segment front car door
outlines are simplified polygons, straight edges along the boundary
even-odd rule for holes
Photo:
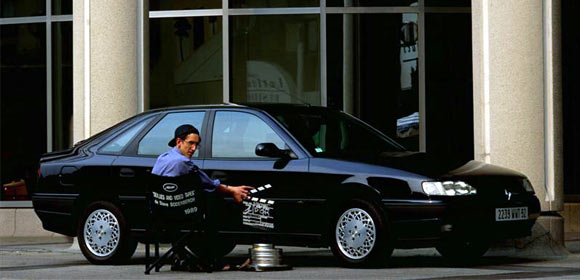
[[[210,177],[219,179],[223,184],[232,185],[248,185],[257,187],[269,184],[273,187],[254,196],[275,201],[274,208],[274,228],[267,229],[244,225],[242,221],[242,212],[245,206],[234,204],[232,199],[227,197],[219,228],[221,232],[236,234],[236,239],[240,240],[243,235],[268,237],[270,241],[273,236],[287,236],[319,238],[318,231],[315,226],[317,213],[316,208],[323,204],[323,200],[312,196],[314,186],[310,182],[308,171],[308,157],[290,136],[272,119],[262,112],[248,109],[222,109],[214,111],[208,123],[212,133],[208,135],[209,141],[208,157],[205,161],[204,169]],[[287,160],[261,157],[255,154],[255,147],[260,143],[273,143],[280,149],[290,149],[297,155],[296,159]],[[285,243],[284,240],[277,240],[277,244]],[[256,239],[246,240],[250,242]],[[276,233],[286,233],[281,235]]]

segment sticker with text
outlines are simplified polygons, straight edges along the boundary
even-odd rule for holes
[[[243,221],[243,225],[251,226],[252,227],[266,230],[274,228],[274,218],[273,214],[275,201],[253,196],[249,196],[242,202],[245,207],[242,217]],[[262,186],[257,188],[250,191],[251,194],[256,194],[273,187],[269,184]]]

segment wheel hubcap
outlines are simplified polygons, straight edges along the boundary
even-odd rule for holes
[[[336,227],[336,240],[339,248],[343,254],[352,259],[360,259],[366,257],[371,251],[374,246],[376,238],[376,229],[372,217],[364,210],[357,208],[351,208],[343,213],[338,220]]]
[[[90,251],[95,255],[101,257],[109,256],[117,248],[120,238],[120,230],[119,223],[115,216],[110,212],[104,209],[98,209],[91,213],[86,220],[84,227],[84,241]]]

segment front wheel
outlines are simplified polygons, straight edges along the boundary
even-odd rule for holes
[[[78,240],[80,248],[84,256],[93,264],[118,264],[126,261],[133,255],[138,243],[130,238],[129,233],[125,219],[121,212],[114,204],[104,201],[97,201],[89,205],[86,209],[79,224],[78,233]]]
[[[393,248],[384,219],[377,207],[367,201],[359,200],[352,200],[343,206],[336,217],[332,234],[333,238],[331,245],[332,252],[344,266],[362,266],[376,264],[381,264],[391,255]]]

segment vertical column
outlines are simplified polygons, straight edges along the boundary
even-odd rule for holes
[[[46,0],[46,10],[47,20],[45,24],[46,36],[46,85],[47,91],[46,100],[47,112],[46,116],[47,124],[47,140],[46,142],[47,146],[46,151],[53,151],[53,145],[54,137],[53,132],[54,128],[53,119],[53,108],[56,113],[59,114],[63,111],[53,107],[53,101],[52,68],[52,23],[51,21],[52,17],[52,4],[50,0]]]
[[[343,17],[343,108],[344,112],[351,114],[355,113],[354,74],[354,41],[354,14],[344,14]],[[351,0],[344,0],[344,7],[352,7],[353,5]],[[360,113],[357,109],[356,113]]]
[[[562,68],[561,45],[561,4],[560,0],[544,0],[544,6],[543,10],[544,16],[544,74],[545,124],[546,130],[545,137],[546,145],[545,143],[546,162],[545,166],[546,180],[546,184],[550,199],[550,211],[562,211],[564,206],[563,181],[563,134],[562,129],[563,125],[562,102]]]
[[[137,109],[139,113],[149,109],[149,34],[149,0],[137,0],[137,78]]]
[[[229,49],[230,44],[229,43],[229,7],[228,0],[222,0],[222,7],[223,11],[222,22],[222,49],[223,85],[223,103],[230,103],[230,68],[229,64],[230,60]]]
[[[473,37],[474,99],[475,159],[511,168],[522,172],[530,178],[541,200],[545,203],[544,144],[544,85],[543,58],[542,1],[484,0],[473,2]],[[542,209],[546,211],[550,207],[543,202]]]
[[[545,0],[518,1],[514,0],[484,0],[472,2],[474,113],[474,159],[507,167],[522,172],[529,177],[541,202],[542,211],[550,211],[555,213],[562,210],[562,193],[561,156],[561,94],[559,38],[559,10],[554,8],[559,6],[559,1]],[[560,228],[550,222],[548,229],[558,241]]]
[[[561,49],[561,5],[560,0],[544,0],[543,5],[544,77],[544,104],[545,110],[544,114],[545,130],[544,142],[545,158],[544,170],[545,174],[545,182],[549,209],[554,215],[545,219],[542,223],[549,231],[554,240],[563,245],[564,243],[564,222],[562,217],[557,213],[564,210],[563,176],[563,134],[562,129],[563,125],[562,106],[562,72]]]
[[[422,153],[427,151],[427,144],[426,137],[427,139],[426,108],[426,94],[425,82],[426,78],[425,71],[426,67],[425,58],[425,50],[426,46],[425,33],[425,13],[424,2],[423,0],[419,0],[419,5],[418,24],[419,28],[418,49],[419,55],[418,53],[419,83],[419,149]]]
[[[89,5],[89,0],[75,0],[73,3],[73,142],[75,143],[90,136],[90,124],[84,120],[89,120],[88,116],[89,110],[85,110],[87,106],[85,106],[89,99],[84,97],[90,95],[90,76],[88,59],[89,55],[90,45],[89,34],[90,30]]]
[[[326,107],[327,105],[327,58],[327,38],[326,34],[327,28],[326,0],[321,0],[320,3],[320,71],[321,75],[320,80],[320,90],[321,98],[320,105]]]
[[[138,107],[137,67],[138,63],[137,48],[139,43],[137,39],[138,23],[137,16],[143,16],[138,10],[138,1],[86,0],[79,0],[73,2],[73,23],[74,27],[73,36],[74,74],[73,78],[74,94],[74,142],[84,139],[105,129],[112,125],[137,113]]]

